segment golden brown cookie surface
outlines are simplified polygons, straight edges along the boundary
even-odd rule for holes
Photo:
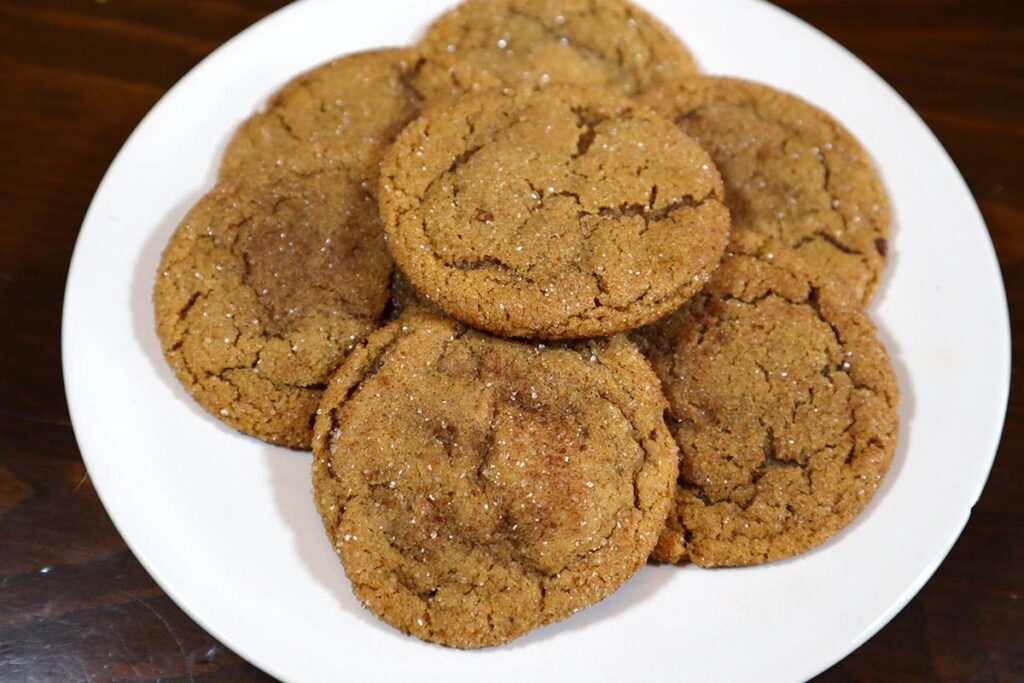
[[[681,130],[694,137],[712,156],[722,175],[734,226],[763,234],[795,249],[825,276],[841,278],[866,302],[871,298],[886,260],[890,227],[889,203],[884,188],[864,150],[851,134],[826,113],[798,98],[761,84],[724,77],[696,77],[652,89],[639,99],[676,123]]]
[[[508,85],[566,83],[607,87],[631,97],[653,84],[669,81],[696,73],[696,67],[689,52],[667,27],[632,3],[621,0],[469,0],[443,15],[430,26],[419,46],[430,55],[455,55],[495,75]]]
[[[478,647],[503,643],[545,623],[555,622],[608,595],[644,564],[664,523],[678,466],[676,447],[663,421],[664,402],[655,375],[631,342],[621,336],[607,340],[545,347],[493,337],[432,314],[419,312],[405,315],[374,334],[350,354],[324,394],[314,440],[313,486],[316,505],[358,598],[385,622],[423,639],[455,647]]]
[[[242,123],[225,152],[219,185],[193,208],[168,245],[155,291],[157,326],[168,359],[188,391],[212,413],[238,429],[268,441],[308,449],[313,414],[324,384],[350,347],[378,326],[387,300],[391,269],[375,200],[379,155],[395,134],[429,102],[471,91],[479,85],[473,67],[461,68],[453,58],[426,59],[413,49],[385,49],[341,57],[293,79],[272,98],[265,110]]]
[[[666,562],[690,561],[703,566],[737,566],[776,560],[805,551],[831,537],[864,508],[890,465],[896,443],[898,390],[887,353],[876,337],[875,327],[844,289],[814,283],[797,254],[740,233],[707,288],[680,310],[645,331],[645,349],[663,385],[670,407],[670,425],[680,447],[681,467],[675,506],[653,557]]]
[[[241,431],[275,443],[300,448],[309,448],[313,415],[323,387],[349,347],[376,327],[387,300],[391,267],[374,203],[361,189],[329,172],[312,178],[253,186],[222,183],[198,202],[172,236],[161,261],[154,292],[157,330],[166,358],[190,394],[213,415]]]
[[[347,55],[317,67],[295,78],[273,95],[263,111],[254,115],[241,125],[226,150],[221,170],[222,177],[252,179],[253,175],[287,171],[301,176],[327,169],[347,169],[355,183],[366,182],[371,194],[376,188],[376,168],[383,151],[398,132],[426,106],[497,84],[496,79],[446,54],[428,58],[413,48],[391,48]]]
[[[607,91],[556,85],[538,92],[491,91],[464,99],[452,108],[430,110],[406,128],[382,161],[380,204],[392,254],[416,290],[452,316],[474,326],[503,335],[553,339],[608,335],[651,321],[671,311],[697,291],[717,265],[727,238],[729,218],[722,201],[721,181],[710,159],[698,145],[655,114]]]

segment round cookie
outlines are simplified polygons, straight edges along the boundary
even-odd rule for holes
[[[609,595],[644,564],[665,522],[679,465],[676,447],[662,417],[666,405],[653,372],[633,344],[624,337],[547,347],[493,337],[434,314],[414,311],[378,331],[351,353],[326,390],[316,422],[312,475],[315,503],[358,599],[384,621],[423,640],[469,649],[506,642],[540,625],[559,620]]]
[[[155,291],[157,326],[169,362],[190,393],[212,413],[234,427],[265,440],[294,447],[309,448],[312,417],[326,381],[352,344],[380,324],[387,300],[392,263],[383,246],[383,231],[374,199],[380,154],[397,132],[427,104],[469,92],[497,81],[452,57],[426,58],[414,49],[386,49],[340,57],[292,80],[273,97],[264,111],[245,120],[231,140],[222,162],[220,184],[192,210],[168,245]]]
[[[221,177],[253,179],[285,170],[302,177],[326,169],[347,169],[355,182],[366,182],[371,193],[376,190],[377,165],[384,150],[402,128],[429,104],[443,102],[483,88],[498,85],[497,79],[450,55],[427,57],[412,48],[393,48],[358,53],[337,58],[295,78],[273,95],[263,111],[252,116],[239,127],[225,152],[221,169]]]
[[[222,182],[195,205],[172,236],[163,255],[154,290],[156,325],[166,359],[190,394],[212,414],[233,427],[267,441],[297,448],[310,448],[312,420],[324,386],[349,349],[377,326],[387,301],[391,269],[375,204],[360,188],[327,172],[310,178],[259,185],[234,185]]]
[[[450,108],[433,108],[403,130],[382,161],[379,202],[392,255],[416,290],[450,315],[466,323],[505,336],[556,339],[609,335],[652,321],[672,311],[700,289],[721,258],[727,239],[729,215],[722,201],[722,182],[710,158],[694,141],[648,109],[606,91],[555,84],[541,91],[518,90],[490,91],[466,98]]]
[[[890,465],[896,444],[898,391],[888,355],[876,336],[874,325],[846,289],[815,279],[795,253],[749,234],[738,233],[729,253],[705,290],[678,311],[645,331],[646,351],[669,399],[670,426],[680,447],[681,467],[674,508],[652,558],[668,562],[691,561],[702,566],[732,566],[762,563],[796,555],[827,540],[850,522],[867,504]]]
[[[722,174],[734,226],[766,235],[801,253],[822,275],[840,279],[851,286],[864,303],[870,300],[886,261],[891,214],[885,190],[865,151],[849,132],[825,112],[798,98],[762,84],[724,77],[696,77],[652,89],[639,99],[673,121],[707,150]]]
[[[559,83],[569,83],[607,87],[630,97],[653,85],[694,74],[697,70],[692,57],[684,45],[667,27],[632,3],[624,0],[468,0],[440,17],[429,27],[419,45],[427,53],[433,55],[453,54],[494,74],[507,85]]]

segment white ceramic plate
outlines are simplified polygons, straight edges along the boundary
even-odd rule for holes
[[[685,38],[706,71],[753,77],[799,94],[831,111],[859,137],[876,160],[892,197],[896,218],[889,271],[871,309],[894,358],[902,392],[900,445],[891,471],[865,514],[831,542],[798,558],[758,568],[709,571],[696,568],[647,567],[614,596],[562,623],[540,629],[506,647],[468,653],[425,644],[387,627],[359,606],[322,530],[309,493],[309,455],[264,445],[224,427],[193,403],[165,365],[153,329],[150,294],[159,252],[188,207],[211,185],[221,150],[233,128],[288,78],[339,53],[408,42],[446,5],[445,0],[380,0],[368,3],[304,0],[263,20],[217,50],[171,90],[133,133],[108,171],[84,221],[68,278],[63,321],[63,361],[68,402],[81,451],[105,507],[132,550],[167,593],[196,620],[235,651],[279,678],[295,681],[382,680],[586,680],[791,681],[809,678],[846,655],[885,624],[927,580],[958,537],[984,484],[999,438],[1008,395],[1009,331],[1005,296],[995,255],[981,217],[960,175],[936,139],[903,100],[866,66],[818,31],[758,0],[648,0],[646,5]]]

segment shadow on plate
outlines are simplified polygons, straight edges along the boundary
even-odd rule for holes
[[[572,631],[584,630],[598,623],[611,624],[616,617],[652,598],[679,574],[692,568],[647,564],[620,588],[602,601],[583,610],[562,621],[539,628],[503,647],[503,649],[523,648],[555,638]]]
[[[311,486],[309,453],[280,447],[264,446],[263,455],[269,472],[276,506],[280,515],[292,533],[294,546],[310,579],[327,589],[336,603],[345,611],[354,615],[362,622],[402,637],[401,632],[386,625],[367,611],[354,595],[338,558],[332,549],[314,505]]]
[[[151,364],[157,377],[168,386],[173,397],[187,406],[190,411],[226,433],[234,433],[234,430],[213,417],[189,396],[164,358],[159,340],[156,335],[152,296],[157,271],[162,253],[173,232],[190,209],[216,182],[216,166],[209,173],[200,190],[193,191],[174,206],[158,224],[151,227],[149,235],[143,245],[132,275],[130,302],[133,333],[138,346]],[[216,157],[218,161],[223,148],[227,143],[226,139]]]

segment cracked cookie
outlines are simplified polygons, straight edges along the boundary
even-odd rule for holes
[[[434,55],[454,54],[498,77],[507,85],[565,83],[608,87],[630,97],[652,85],[691,75],[697,72],[692,56],[671,30],[632,3],[621,0],[469,0],[438,18],[427,30],[419,45],[426,53]]]
[[[798,254],[738,230],[729,253],[705,290],[678,311],[644,332],[645,351],[662,383],[669,402],[670,426],[680,447],[681,469],[674,508],[652,558],[668,562],[691,561],[702,566],[732,566],[762,563],[792,556],[822,543],[848,524],[868,503],[889,466],[896,446],[898,392],[890,362],[870,320],[845,289],[816,279]]]
[[[418,292],[449,314],[465,323],[505,336],[558,339],[608,335],[651,322],[679,306],[701,288],[719,261],[727,240],[729,214],[722,201],[722,182],[710,158],[694,141],[648,109],[607,91],[556,84],[541,91],[491,91],[466,98],[450,108],[433,108],[403,130],[382,161],[379,200],[391,255]]]
[[[696,77],[651,89],[639,100],[673,121],[707,150],[722,174],[733,225],[767,235],[800,252],[812,267],[851,286],[864,303],[871,299],[886,261],[891,214],[885,190],[865,151],[844,127],[823,111],[798,98],[762,84],[724,77]]]
[[[662,418],[666,403],[654,374],[634,345],[624,337],[549,346],[497,338],[436,315],[415,311],[376,332],[349,354],[324,394],[316,422],[312,479],[316,506],[359,600],[385,622],[425,640],[465,649],[500,644],[543,624],[559,620],[609,595],[644,564],[664,524],[678,470],[677,449]]]
[[[331,172],[310,178],[257,185],[221,183],[196,204],[171,237],[162,257],[153,294],[157,331],[166,359],[188,392],[209,412],[236,429],[270,442],[298,448],[310,448],[314,414],[325,384],[348,350],[377,326],[388,298],[391,269],[375,204],[358,186],[338,178]]]
[[[424,107],[498,84],[495,78],[449,55],[427,57],[411,47],[369,51],[340,57],[295,78],[273,95],[263,112],[253,115],[239,127],[225,151],[220,177],[249,179],[286,171],[298,176],[306,176],[326,169],[347,169],[355,182],[366,182],[371,193],[376,190],[377,165],[384,149],[407,123],[416,117]]]

